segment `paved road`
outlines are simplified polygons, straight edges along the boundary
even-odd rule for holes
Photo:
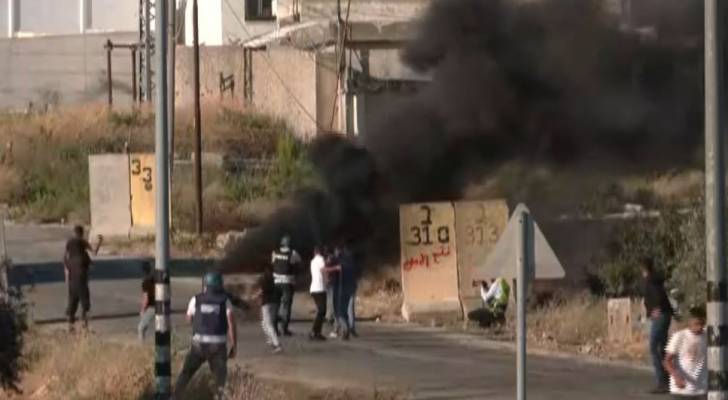
[[[257,322],[241,321],[239,361],[259,376],[302,382],[322,387],[392,388],[407,391],[416,399],[485,399],[502,400],[515,398],[515,354],[474,337],[433,329],[365,323],[360,326],[361,338],[349,342],[329,341],[325,343],[309,343],[301,333],[309,330],[310,322],[294,322],[293,329],[300,334],[284,342],[284,354],[270,355],[265,345]],[[633,369],[590,364],[574,360],[531,356],[529,360],[529,398],[540,400],[579,400],[650,399],[654,397],[642,394],[651,382],[648,372]],[[139,293],[139,276],[136,268],[130,268],[122,273],[110,270],[120,264],[106,264],[97,268],[92,286],[92,313],[96,318],[92,323],[92,329],[99,334],[130,341],[134,339]],[[28,295],[34,306],[34,319],[47,323],[62,321],[66,288],[58,278],[62,275],[46,272]],[[181,311],[190,296],[199,289],[199,278],[180,277],[172,279],[173,309]],[[299,294],[295,309],[297,319],[310,319],[311,305],[307,295]],[[189,336],[189,328],[183,321],[180,313],[173,316],[174,333],[183,339]],[[16,279],[24,279],[25,274],[15,274]]]

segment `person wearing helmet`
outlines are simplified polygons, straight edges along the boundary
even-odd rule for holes
[[[293,335],[289,329],[295,286],[295,277],[302,259],[297,252],[291,248],[291,241],[289,236],[285,235],[281,238],[279,249],[272,252],[272,263],[274,280],[278,307],[277,316],[276,330],[280,329],[283,335],[288,336]]]
[[[188,321],[192,323],[192,341],[190,350],[185,359],[182,370],[176,384],[175,393],[178,398],[183,392],[189,382],[203,363],[207,362],[214,376],[218,395],[221,399],[227,376],[227,359],[234,357],[236,352],[237,332],[230,300],[224,289],[223,278],[219,272],[209,272],[204,276],[203,285],[203,292],[191,298],[188,307],[186,316]]]

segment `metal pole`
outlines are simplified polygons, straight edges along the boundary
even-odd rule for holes
[[[112,55],[113,45],[111,40],[107,40],[105,47],[107,51],[107,74],[108,96],[108,104],[110,108],[113,104],[113,93],[112,70]]]
[[[152,80],[151,76],[152,72],[151,63],[151,49],[152,45],[151,30],[151,0],[144,0],[144,27],[145,31],[144,44],[144,95],[145,101],[150,102],[152,101]],[[159,8],[157,5],[157,11]]]
[[[198,0],[193,0],[193,36],[194,54],[193,58],[194,80],[194,106],[195,143],[194,178],[195,184],[196,206],[195,211],[196,231],[199,236],[202,232],[203,228],[201,166],[201,143],[202,139],[201,128],[200,84],[199,48],[198,25]]]
[[[518,218],[520,229],[518,244],[517,265],[517,329],[517,400],[526,400],[526,389],[527,361],[526,356],[527,352],[526,321],[527,281],[529,278],[528,271],[530,254],[529,247],[534,243],[529,238],[531,220],[530,216],[527,212],[522,211]]]
[[[724,106],[723,57],[723,27],[725,2],[718,0],[705,0],[705,126],[706,226],[706,237],[707,285],[708,289],[707,308],[708,368],[708,400],[728,400],[728,375],[725,370],[728,365],[726,361],[728,338],[723,336],[728,328],[726,324],[728,289],[726,279],[724,203],[725,185],[723,136],[725,127],[722,114]]]
[[[5,211],[0,208],[0,302],[8,302],[8,274],[10,266],[10,261],[7,253],[5,229]]]
[[[137,102],[138,98],[138,91],[137,72],[136,70],[137,66],[136,58],[137,60],[137,54],[136,47],[131,47],[132,69],[132,88],[133,104]]]
[[[168,135],[167,96],[167,18],[167,0],[156,0],[156,7],[157,23],[155,33],[156,38],[157,86],[155,151],[156,165],[156,222],[155,305],[156,322],[155,327],[155,371],[156,399],[169,399],[171,394],[171,357],[170,344],[171,332],[170,317],[169,252],[169,203],[167,133]]]
[[[176,1],[172,0],[168,2],[168,14],[169,24],[168,39],[169,50],[168,54],[169,58],[168,63],[168,104],[169,126],[168,140],[170,180],[171,184],[174,159],[175,118],[176,90],[175,80],[176,78],[176,45],[177,41],[176,28],[176,18],[177,12],[176,5]]]

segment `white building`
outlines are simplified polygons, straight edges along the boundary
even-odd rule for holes
[[[139,2],[135,0],[0,0],[0,38],[74,34],[100,32],[129,32],[138,31],[139,21],[138,16]]]

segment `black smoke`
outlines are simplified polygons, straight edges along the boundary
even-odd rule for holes
[[[452,0],[435,2],[420,22],[414,39],[402,50],[403,61],[416,70],[430,73],[433,80],[412,97],[393,103],[358,144],[329,135],[312,143],[311,157],[322,178],[322,187],[294,195],[289,204],[251,234],[224,260],[225,267],[234,268],[262,262],[284,232],[291,234],[297,247],[307,250],[312,245],[351,238],[381,254],[395,254],[397,239],[396,206],[401,202],[459,199],[468,185],[507,161],[516,159],[575,166],[601,154],[638,166],[689,163],[694,149],[702,143],[702,48],[691,44],[699,12],[684,13],[683,19],[673,13],[650,37],[625,28],[617,18],[605,12],[600,0],[552,0],[521,2],[501,0]],[[661,38],[660,29],[671,34]]]

